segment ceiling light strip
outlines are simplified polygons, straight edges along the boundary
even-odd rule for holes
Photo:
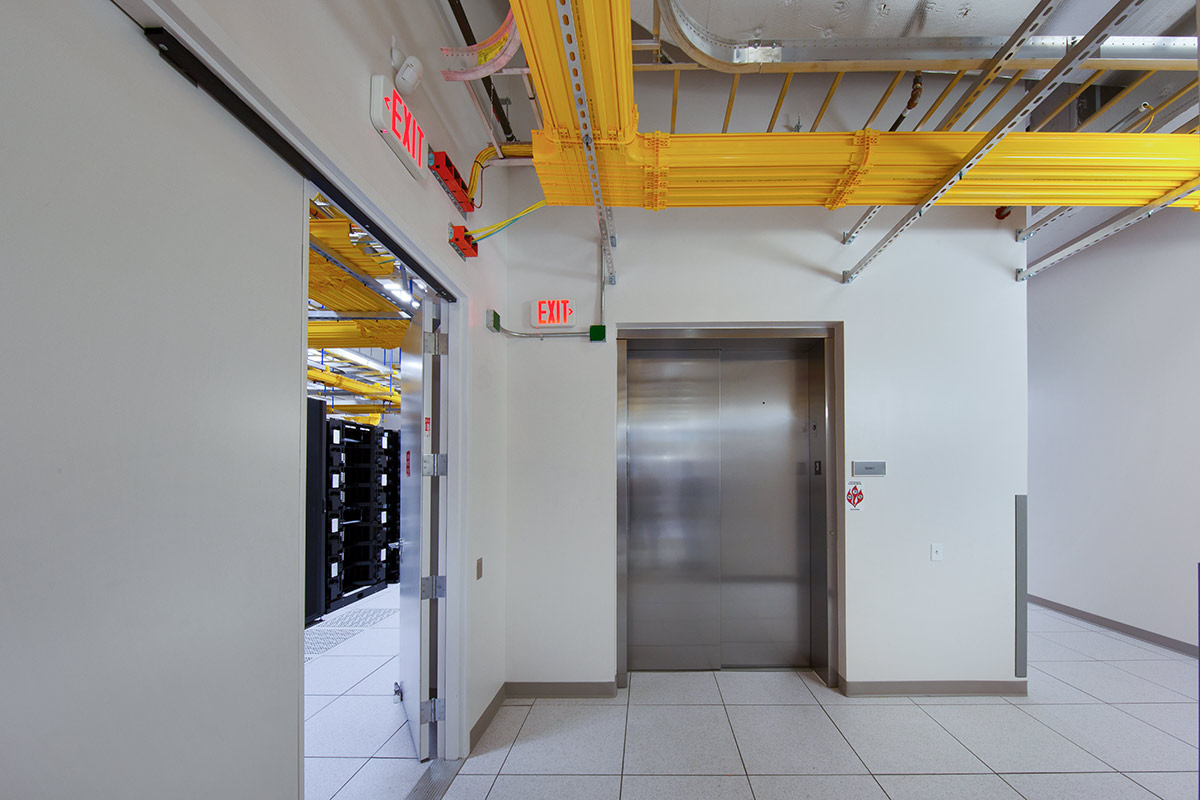
[[[906,214],[888,233],[854,268],[843,273],[843,283],[850,283],[886,249],[934,205],[974,167],[1009,133],[1022,124],[1029,112],[1047,99],[1085,61],[1093,56],[1107,37],[1129,19],[1131,12],[1144,4],[1148,0],[1119,0],[1113,7],[1030,92],[1025,95],[1004,117],[959,163],[950,174],[925,196],[922,202]]]

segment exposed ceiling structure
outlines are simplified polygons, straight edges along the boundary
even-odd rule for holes
[[[1018,27],[1034,8],[1037,0],[825,0],[675,0],[678,6],[716,35],[732,39],[799,40],[804,39],[850,39],[906,37],[1005,37]],[[1193,27],[1195,6],[1191,0],[1158,0],[1144,9],[1123,36],[1154,36],[1170,34],[1181,21],[1191,15]],[[1053,10],[1042,35],[1073,36],[1085,32],[1106,8],[1093,0],[1067,0]],[[653,24],[654,0],[631,0],[631,19],[649,29]]]
[[[1018,0],[1012,3],[865,0],[717,2],[713,0],[514,0],[512,7],[524,54],[491,69],[498,81],[521,80],[537,127],[530,132],[535,164],[548,204],[596,206],[603,245],[611,239],[612,207],[803,205],[870,207],[847,241],[851,243],[881,205],[914,206],[905,228],[934,204],[1047,208],[1044,216],[1062,220],[1061,208],[1105,206],[1152,211],[1168,205],[1200,209],[1200,193],[1188,184],[1200,177],[1200,144],[1196,132],[1196,39],[1192,0],[1116,0],[1098,5],[1090,0]],[[713,80],[729,82],[724,116],[709,114],[712,131],[675,132],[681,72],[708,76],[700,89],[711,93]],[[656,72],[672,76],[669,128],[650,133],[640,125],[634,93],[662,91]],[[876,82],[882,96],[861,129],[837,108],[839,85],[861,85],[860,72]],[[776,130],[777,119],[795,85],[810,98],[816,78],[823,80],[820,110]],[[912,74],[924,73],[929,97],[895,133],[880,129],[904,106]],[[748,125],[748,108],[762,127]],[[824,120],[833,132],[815,132]]]
[[[328,403],[328,412],[376,425],[380,414],[398,412],[400,401],[398,364],[389,352],[400,346],[428,287],[408,274],[402,265],[370,235],[329,202],[318,196],[309,203],[308,395]],[[382,350],[375,358],[370,353],[371,347]]]

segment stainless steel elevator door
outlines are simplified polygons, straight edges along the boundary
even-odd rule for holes
[[[809,627],[808,369],[806,359],[792,350],[735,348],[629,350],[626,367],[629,535],[628,568],[628,668],[634,670],[807,665],[810,660]]]
[[[785,351],[722,351],[720,390],[721,453],[721,601],[722,667],[809,665],[809,517],[807,407],[807,368],[805,362]]]
[[[721,541],[719,491],[719,351],[688,350],[630,353],[627,370],[629,518],[628,589],[628,656],[630,669],[713,669],[721,666],[720,611]]]

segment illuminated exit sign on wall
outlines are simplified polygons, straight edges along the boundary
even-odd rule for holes
[[[531,322],[534,327],[573,327],[575,323],[575,304],[573,300],[567,299],[549,299],[531,301]]]
[[[428,147],[423,130],[389,78],[384,75],[372,76],[370,110],[372,122],[375,128],[415,178],[423,181],[426,167]]]

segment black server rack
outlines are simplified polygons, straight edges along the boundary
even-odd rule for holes
[[[399,582],[399,513],[398,474],[399,433],[386,429],[325,417],[324,408],[319,410],[322,431],[314,431],[310,415],[308,556],[306,594],[306,623],[310,623],[327,613],[384,588],[390,582]],[[318,502],[322,508],[319,525],[315,525],[312,516]]]
[[[325,403],[315,399],[308,399],[307,407],[306,540],[305,573],[305,623],[310,624],[320,618],[326,611],[325,582],[324,577],[326,569],[325,546],[325,518],[324,487],[326,479],[326,463],[325,452],[326,424]]]

